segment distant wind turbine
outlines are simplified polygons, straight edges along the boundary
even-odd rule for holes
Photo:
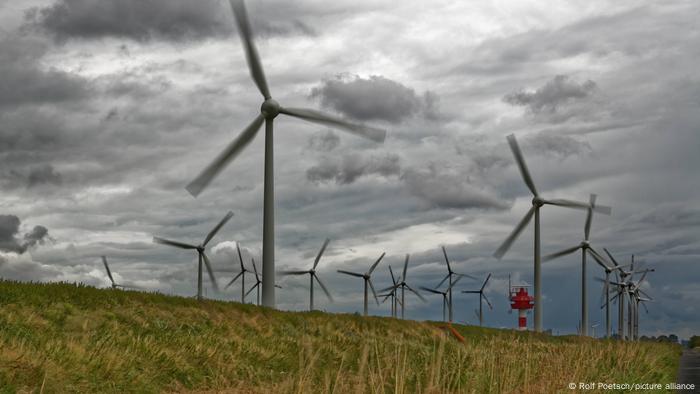
[[[436,287],[436,289],[440,287],[445,281],[449,279],[448,292],[448,297],[449,301],[447,305],[448,305],[448,314],[449,322],[453,322],[453,311],[452,292],[453,284],[457,280],[453,280],[453,276],[461,277],[465,276],[470,278],[476,280],[476,278],[470,275],[458,273],[454,272],[451,267],[450,261],[447,254],[446,250],[444,246],[441,247],[446,264],[447,265],[448,273],[440,283]]]
[[[250,271],[246,268],[245,268],[240,250],[239,243],[237,243],[236,246],[238,257],[239,257],[240,271],[225,287],[226,290],[229,287],[234,284],[239,277],[241,278],[241,303],[245,303],[245,274]]]
[[[581,266],[581,302],[581,326],[580,335],[584,336],[588,336],[588,328],[589,324],[587,291],[586,278],[587,280],[586,259],[587,254],[591,254],[596,260],[602,258],[592,247],[589,240],[593,213],[594,208],[602,209],[611,213],[611,208],[596,205],[597,194],[591,194],[589,200],[589,204],[587,216],[584,229],[584,239],[577,245],[543,257],[544,262],[573,253],[578,250],[581,250],[582,261]],[[599,264],[604,265],[600,261]]]
[[[404,265],[403,274],[394,285],[380,291],[394,291],[399,288],[401,288],[401,297],[400,301],[401,307],[401,318],[404,319],[405,313],[405,288],[412,292],[420,299],[424,302],[427,300],[419,293],[411,287],[406,283],[406,279],[408,264],[410,256],[409,254],[406,254]]]
[[[451,291],[452,287],[458,283],[462,276],[458,276],[457,279],[448,285],[448,288],[443,291],[437,289],[433,289],[421,286],[420,288],[425,291],[430,293],[442,295],[443,299],[443,309],[442,307],[443,315],[443,321],[447,322],[447,316],[446,311],[449,307],[450,312],[452,309],[452,300],[450,296]]]
[[[310,270],[302,271],[293,270],[280,272],[281,275],[304,275],[308,274],[310,277],[310,311],[313,311],[314,307],[314,280],[316,280],[330,301],[333,302],[333,298],[328,290],[321,280],[317,277],[316,269],[321,258],[327,246],[331,239],[326,239],[323,244],[316,257],[313,266]],[[263,290],[263,297],[264,295],[264,288]],[[264,281],[263,284],[264,287]]]
[[[341,273],[352,276],[363,278],[364,286],[364,316],[368,316],[368,285],[372,292],[377,305],[379,305],[377,294],[372,283],[371,279],[371,275],[374,270],[380,262],[385,255],[383,252],[381,255],[370,268],[368,271],[363,274],[342,270],[336,270]]]
[[[107,261],[106,256],[102,255],[104,256],[101,256],[102,261],[105,268],[108,276],[111,282],[111,287],[114,289],[121,288],[126,289],[139,290],[143,290],[140,287],[131,285],[125,285],[116,283],[113,277]]]
[[[479,308],[478,312],[479,324],[481,327],[483,324],[483,300],[485,300],[491,310],[493,309],[492,305],[484,293],[484,290],[491,276],[490,272],[479,290],[466,291],[462,291],[462,293],[479,294]]]
[[[205,264],[211,281],[216,291],[218,291],[218,287],[211,265],[210,261],[205,252],[206,246],[216,234],[226,223],[234,215],[230,210],[225,216],[209,233],[200,245],[194,245],[165,239],[157,237],[153,237],[153,241],[156,243],[168,245],[183,249],[196,250],[198,255],[198,268],[197,291],[197,299],[202,300],[202,262]]]

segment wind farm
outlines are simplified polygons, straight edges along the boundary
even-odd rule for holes
[[[559,6],[432,4],[410,0],[395,4],[223,0],[212,2],[46,0],[29,4],[1,4],[0,66],[6,82],[0,94],[0,336],[0,388],[9,392],[527,392],[606,391],[585,382],[624,382],[637,390],[693,390],[699,323],[696,313],[700,186],[697,176],[698,118],[695,64],[689,60],[698,47],[695,4],[589,5],[565,2]]]

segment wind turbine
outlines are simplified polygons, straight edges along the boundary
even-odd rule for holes
[[[450,296],[451,290],[454,285],[463,277],[459,275],[454,282],[450,283],[448,287],[445,291],[441,291],[437,289],[433,289],[421,286],[420,288],[425,291],[435,294],[442,295],[443,299],[443,321],[447,322],[447,316],[446,311],[447,309],[452,310],[452,300]]]
[[[535,218],[534,227],[534,308],[535,332],[542,332],[541,262],[540,247],[540,208],[546,204],[569,208],[584,209],[588,209],[589,204],[565,199],[545,199],[539,195],[527,167],[515,136],[512,134],[506,137],[518,165],[523,179],[526,185],[533,195],[532,206],[530,209],[494,254],[496,258],[501,259],[511,246],[533,217]],[[597,212],[601,209],[594,208]]]
[[[230,2],[245,52],[251,76],[264,99],[258,115],[195,179],[185,187],[196,198],[206,187],[255,137],[265,122],[264,184],[263,213],[263,248],[262,252],[263,266],[263,290],[262,301],[265,306],[275,308],[275,299],[274,220],[274,164],[273,121],[277,115],[282,114],[331,127],[338,128],[356,135],[378,142],[383,142],[386,134],[385,130],[354,124],[342,119],[330,116],[312,109],[282,107],[271,96],[253,38],[252,32],[243,0],[231,0]]]
[[[490,272],[479,290],[467,291],[461,291],[464,293],[479,294],[479,310],[478,314],[480,327],[483,325],[483,304],[482,300],[486,301],[491,311],[493,308],[490,302],[484,293],[485,286],[486,286],[491,276]]]
[[[225,287],[226,289],[235,283],[235,282],[240,276],[241,280],[241,303],[245,303],[245,274],[250,271],[245,268],[239,246],[237,242],[236,247],[238,256],[241,270]]]
[[[601,256],[590,246],[590,232],[592,223],[593,209],[595,208],[602,209],[610,213],[612,208],[601,206],[596,206],[597,194],[590,194],[588,211],[584,229],[584,239],[577,245],[543,257],[543,261],[547,261],[576,252],[577,250],[581,250],[581,268],[582,272],[581,279],[581,330],[580,335],[584,336],[588,336],[588,306],[587,293],[586,276],[587,272],[586,267],[586,258],[587,254],[591,254],[597,260]],[[599,262],[603,266],[604,264]]]
[[[202,300],[202,261],[205,264],[211,281],[216,291],[218,291],[218,287],[211,265],[210,261],[205,252],[206,246],[216,234],[226,223],[234,215],[230,210],[225,216],[209,233],[200,245],[193,245],[161,238],[157,237],[153,237],[153,241],[156,243],[168,245],[183,249],[196,250],[198,255],[198,269],[197,292],[197,299]]]
[[[245,296],[246,296],[254,290],[257,289],[257,301],[256,305],[260,305],[260,285],[263,283],[262,276],[258,274],[257,268],[256,265],[254,258],[251,258],[251,262],[254,270],[254,274],[256,282],[245,294]],[[279,289],[283,288],[275,283],[275,288],[281,288]]]
[[[449,279],[448,294],[449,301],[448,308],[449,322],[453,322],[452,294],[453,280],[453,276],[457,276],[460,277],[465,276],[470,278],[476,280],[476,278],[470,275],[457,273],[452,270],[449,259],[447,255],[446,250],[444,246],[441,247],[444,256],[448,271],[448,273],[440,283],[436,287],[436,289],[440,287],[445,281]]]
[[[283,275],[304,275],[308,274],[310,277],[310,311],[313,311],[314,307],[314,279],[316,280],[330,301],[333,302],[333,298],[326,287],[323,283],[318,277],[316,272],[316,268],[318,264],[320,259],[324,252],[327,246],[331,239],[326,239],[323,244],[316,257],[312,268],[310,270],[302,271],[285,271],[279,272]],[[265,286],[265,281],[263,281],[263,302],[264,304]],[[265,275],[263,271],[263,279]]]
[[[106,256],[102,255],[104,256],[101,256],[102,261],[105,268],[108,276],[111,282],[111,287],[114,289],[121,288],[126,289],[139,290],[143,290],[139,287],[130,285],[124,285],[116,283],[112,275],[111,271],[107,262]]]
[[[364,286],[364,316],[368,316],[368,283],[372,292],[377,305],[379,305],[378,297],[371,280],[371,275],[374,270],[380,262],[385,255],[383,252],[380,257],[376,261],[370,268],[368,271],[363,274],[342,270],[336,270],[340,273],[357,277],[363,278]]]
[[[401,305],[401,318],[404,319],[405,313],[405,288],[412,292],[420,299],[424,302],[426,302],[426,300],[423,296],[408,285],[405,280],[406,278],[407,271],[410,255],[406,254],[404,265],[403,274],[397,281],[397,283],[392,286],[380,291],[394,291],[400,287],[402,292],[399,302]]]
[[[389,265],[389,270],[392,280],[393,286],[387,289],[382,290],[382,291],[390,289],[390,291],[386,294],[380,294],[379,296],[383,297],[382,304],[389,298],[391,298],[391,316],[395,318],[397,317],[397,311],[398,307],[397,305],[398,301],[398,297],[396,296],[396,292],[398,287],[397,284],[397,280],[393,273],[392,267]]]

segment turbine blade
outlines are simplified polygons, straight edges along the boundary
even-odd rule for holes
[[[314,270],[317,266],[330,240],[329,238],[326,238],[322,246],[322,247],[316,257],[314,263],[313,268]]]
[[[463,276],[459,275],[456,280],[451,283],[446,290],[447,291],[449,290],[456,285]]]
[[[311,273],[307,270],[308,271],[278,271],[278,274],[283,275],[302,275]]]
[[[452,272],[449,260],[447,255],[446,250],[444,246],[442,246],[442,249],[445,260],[448,268],[448,272],[450,273]]]
[[[392,281],[393,284],[396,285],[396,282],[395,277],[393,273],[392,267],[390,266],[389,265],[389,270],[391,275]]]
[[[620,266],[613,256],[612,255],[607,249],[608,248],[603,248],[605,252],[617,268],[618,267]]]
[[[605,260],[600,254],[591,247],[590,246],[587,250],[588,252],[600,266],[606,270],[612,270],[612,268]]]
[[[494,310],[493,309],[492,305],[489,300],[483,292],[482,291],[481,295],[487,303],[489,307],[490,310]]]
[[[403,270],[403,274],[401,280],[401,281],[405,282],[407,273],[407,269],[409,260],[409,254],[406,254],[404,266]]]
[[[252,291],[258,287],[260,283],[257,283],[251,287],[245,294],[244,297],[247,297]]]
[[[192,181],[185,187],[192,196],[197,197],[207,186],[223,169],[231,161],[253,140],[263,123],[264,119],[263,115],[259,114],[222,152]]]
[[[437,288],[439,288],[450,276],[450,274],[447,274],[443,279],[436,287]]]
[[[436,294],[438,294],[442,295],[443,293],[437,290],[428,288],[423,286],[419,287],[421,290]]]
[[[318,111],[312,109],[294,108],[280,108],[279,112],[284,114],[327,126],[338,128],[379,143],[383,143],[386,137],[386,131],[382,129],[361,125],[354,124],[342,119],[330,116]]]
[[[554,199],[550,200],[545,200],[544,203],[547,204],[564,207],[578,209],[589,209],[589,204],[577,201],[565,199]]]
[[[470,294],[472,293],[477,294],[475,293],[480,293],[480,291],[462,291],[462,293],[470,293]]]
[[[345,274],[357,277],[365,277],[361,274],[352,272],[343,270],[337,270],[337,272],[344,274]]]
[[[480,291],[484,292],[483,291],[489,280],[492,274],[490,273],[489,273],[480,290]]]
[[[512,134],[507,136],[508,143],[515,158],[523,179],[525,183],[533,195],[534,196],[539,196],[529,172],[523,156],[518,144],[515,136]]]
[[[576,245],[575,247],[568,248],[555,253],[550,254],[542,257],[542,261],[545,262],[552,260],[556,258],[570,254],[576,251],[582,247],[580,245]]]
[[[400,284],[396,284],[394,285],[380,290],[380,292],[390,291],[394,290],[400,286]]]
[[[181,242],[169,240],[157,237],[153,237],[153,242],[161,244],[168,245],[176,247],[183,249],[195,249],[198,247],[193,245],[187,244]]]
[[[479,280],[476,277],[468,274],[458,273],[453,272],[453,274],[457,275],[461,277],[467,277],[473,280]]]
[[[589,240],[590,235],[590,231],[592,223],[593,207],[595,207],[595,202],[597,198],[597,194],[590,194],[589,200],[590,208],[588,209],[585,226],[584,231],[584,238],[585,240]]]
[[[535,207],[533,206],[528,211],[511,233],[504,241],[494,254],[497,259],[501,259],[511,246],[530,221],[535,212]]]
[[[407,284],[405,285],[408,290],[412,292],[424,302],[427,302],[427,300],[419,293],[408,285]]]
[[[211,281],[214,288],[218,293],[219,289],[219,288],[212,269],[210,261],[206,253],[202,252],[202,256]]]
[[[367,280],[374,297],[377,304],[378,306],[379,304],[379,302],[376,291],[370,278],[367,279]]]
[[[649,299],[649,301],[651,301],[654,299],[645,292],[641,289],[638,289],[639,292],[643,295]]]
[[[245,273],[242,271],[241,271],[225,286],[225,289],[227,289],[240,277]]]
[[[115,284],[113,277],[107,262],[106,256],[101,256],[104,266],[107,272],[109,278],[113,285],[114,284]]]
[[[244,267],[243,261],[239,245],[238,241],[236,244],[237,253],[239,258],[240,268],[241,266],[241,272],[245,272],[246,271]]]
[[[265,99],[269,99],[271,97],[256,47],[253,41],[252,32],[249,21],[244,2],[243,0],[231,0],[230,2],[245,51],[246,56],[250,71],[252,77],[259,90]]]
[[[216,234],[231,218],[234,215],[232,211],[229,211],[224,217],[210,232],[205,239],[202,245],[206,246],[208,243]]]
[[[385,255],[385,253],[384,251],[381,255],[371,267],[368,273],[370,276],[374,270],[378,265],[382,259]]]
[[[260,280],[257,269],[254,259],[255,258],[251,258],[251,260],[254,271],[255,276],[257,281],[261,281]]]
[[[334,302],[334,300],[330,293],[326,287],[316,274],[313,274],[314,277],[328,298],[331,302]]]
[[[611,211],[612,211],[611,207],[608,206],[596,205],[593,209],[595,212],[607,215],[611,215]]]

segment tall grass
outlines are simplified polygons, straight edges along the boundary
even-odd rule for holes
[[[311,313],[281,312],[255,306],[215,301],[198,302],[192,299],[134,292],[104,290],[68,284],[27,284],[0,280],[0,392],[34,392],[55,393],[78,392],[124,392],[339,393],[532,393],[566,392],[568,382],[670,382],[674,380],[679,356],[679,347],[660,343],[622,343],[574,337],[558,337],[457,325],[452,326],[465,339],[463,343],[437,323],[405,321],[387,318]]]

